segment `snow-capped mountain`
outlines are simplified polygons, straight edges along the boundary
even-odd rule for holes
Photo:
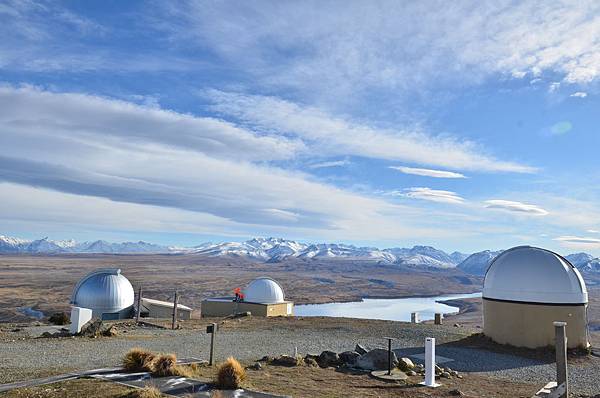
[[[573,253],[564,257],[568,260],[578,269],[583,272],[600,272],[600,258],[595,258],[591,255],[586,253]]]
[[[484,276],[492,260],[503,251],[495,251],[485,250],[471,255],[461,262],[457,267],[463,271],[470,274]]]
[[[91,242],[77,242],[73,240],[55,241],[45,238],[32,241],[4,236],[0,236],[0,253],[17,253],[40,254],[73,253],[161,253],[171,252],[168,247],[142,242],[134,242],[112,243],[100,240]]]

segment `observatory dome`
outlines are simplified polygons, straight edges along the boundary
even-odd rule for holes
[[[531,303],[558,304],[584,304],[589,301],[585,284],[578,270],[567,260],[561,256],[549,250],[527,246],[519,246],[505,251],[496,257],[491,263],[485,276],[483,294],[483,299]]]
[[[120,269],[100,269],[89,274],[79,281],[73,292],[71,300],[71,304],[80,307],[92,309],[93,315],[105,318],[104,314],[115,314],[131,308],[134,303],[134,290],[128,279],[122,275]]]
[[[281,286],[273,279],[266,277],[262,277],[256,279],[249,283],[244,292],[244,300],[248,302],[268,304],[281,303],[285,300],[284,292]]]

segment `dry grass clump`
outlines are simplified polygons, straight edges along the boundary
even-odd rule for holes
[[[147,386],[140,389],[137,389],[131,392],[124,397],[128,398],[162,398],[163,396],[159,389],[155,387],[151,386]]]
[[[133,372],[138,372],[145,371],[154,372],[154,364],[155,354],[145,349],[141,348],[133,348],[127,352],[122,361],[123,367],[126,371]]]
[[[171,354],[163,354],[155,357],[153,364],[153,375],[161,377],[164,376],[174,376],[174,369],[176,365],[177,360],[175,355]]]
[[[215,383],[219,388],[228,389],[236,389],[240,388],[241,384],[246,378],[246,374],[245,370],[239,362],[233,357],[229,357],[227,360],[218,367]]]

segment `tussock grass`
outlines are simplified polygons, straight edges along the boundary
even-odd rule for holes
[[[151,386],[147,386],[140,389],[137,389],[129,393],[122,398],[162,398],[163,396],[159,389],[155,387]]]
[[[246,378],[246,374],[245,370],[239,362],[233,357],[229,357],[227,360],[218,367],[215,383],[219,388],[228,389],[238,389]]]
[[[127,352],[122,361],[123,367],[126,371],[133,372],[140,372],[145,371],[154,372],[154,364],[155,354],[148,350],[141,348],[133,348]]]
[[[161,377],[166,376],[171,376],[175,375],[174,372],[176,365],[177,360],[175,354],[162,354],[155,357],[153,361],[153,372],[152,370],[153,375]]]

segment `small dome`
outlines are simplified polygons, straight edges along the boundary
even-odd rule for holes
[[[94,316],[100,316],[105,313],[117,313],[134,305],[134,290],[128,279],[122,275],[120,269],[102,269],[93,272],[84,277],[76,286],[73,292],[71,300],[71,304],[80,307],[92,309]]]
[[[567,260],[561,256],[549,250],[527,246],[520,246],[505,251],[496,257],[489,266],[484,282],[483,298],[510,301],[537,303],[562,304],[584,304],[589,301],[585,284],[578,270]]]
[[[285,298],[283,288],[274,280],[267,277],[262,277],[256,279],[249,283],[244,292],[244,300],[248,302],[261,303],[268,304],[284,302]]]

